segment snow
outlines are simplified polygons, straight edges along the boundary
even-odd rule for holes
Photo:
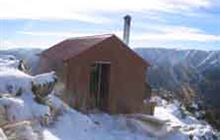
[[[219,60],[214,60],[210,62],[211,65],[215,65],[215,64],[219,63]]]
[[[49,110],[49,108],[50,107],[46,106],[36,103],[33,99],[33,98],[26,99],[11,97],[2,97],[4,98],[0,98],[0,105],[6,107],[7,109],[7,116],[9,121],[12,122],[26,120],[38,118],[42,117],[48,114]]]
[[[199,63],[197,67],[199,67],[203,66],[206,62],[211,60],[211,58],[213,58],[216,54],[216,52],[212,51],[214,52],[211,52],[200,64]]]
[[[56,95],[52,94],[48,96],[48,101],[47,101],[49,105],[53,107],[53,109],[54,109],[61,112],[61,113],[71,108],[67,106],[69,105],[67,105],[62,101],[61,101],[59,97],[55,96]]]
[[[92,120],[92,119],[87,116],[75,111],[71,111],[62,116],[58,119],[58,123],[56,123],[54,127],[45,129],[44,131],[45,137],[43,138],[47,138],[51,140],[72,140],[74,137],[74,140],[104,140],[102,139],[109,140],[115,140],[119,139],[124,140],[132,140],[136,139],[141,140],[145,140],[147,136],[139,135],[138,135],[134,133],[130,133],[130,131],[128,131],[121,129],[115,127],[119,126],[115,123],[118,121],[116,121],[109,116],[106,123],[95,124]],[[103,119],[105,118],[103,115],[103,118],[101,117]]]
[[[13,95],[15,95],[19,93],[17,92],[28,93],[32,92],[31,90],[32,82],[39,85],[39,84],[42,85],[47,83],[51,83],[55,81],[56,81],[57,77],[55,76],[55,72],[51,72],[37,75],[35,76],[31,76],[17,69],[17,63],[20,61],[16,60],[13,56],[5,56],[1,55],[0,58],[0,94],[5,93],[9,93]]]
[[[3,67],[13,68],[17,68],[19,64],[19,60],[18,60],[12,55],[0,55],[0,68]]]
[[[154,116],[163,120],[168,120],[172,121],[172,125],[177,125],[175,126],[183,125],[183,122],[182,121],[177,118],[179,117],[176,117],[176,116],[172,114],[171,110],[163,107],[156,107],[155,109]]]
[[[11,67],[12,61],[17,62],[18,60],[11,56],[1,56],[0,60],[2,65],[4,64],[4,66],[0,68],[0,95],[3,96],[0,100],[0,105],[5,107],[7,108],[6,112],[8,116],[9,121],[11,122],[15,121],[19,121],[27,119],[32,119],[42,117],[49,113],[49,107],[44,105],[39,104],[34,101],[34,97],[31,90],[32,82],[34,80],[38,80],[38,82],[42,82],[46,81],[45,79],[48,78],[48,82],[52,79],[47,77],[52,74],[52,73],[45,74],[45,78],[41,78],[41,76],[37,76],[36,78],[25,73],[19,70],[15,67]],[[21,92],[22,94],[18,96],[18,92]],[[7,94],[11,95],[8,98]]]
[[[155,103],[159,106],[163,106],[168,104],[169,103],[165,100],[163,100],[158,96],[153,96],[152,98],[151,96],[150,102],[154,102]]]
[[[7,140],[7,138],[4,133],[2,129],[0,127],[0,140]]]
[[[18,129],[19,136],[29,140],[33,139],[32,136],[37,137],[38,133],[34,133],[36,128],[42,136],[43,140],[119,140],[157,140],[161,139],[166,140],[188,140],[191,134],[195,140],[200,138],[205,135],[206,138],[211,140],[213,130],[212,127],[199,121],[195,117],[188,115],[183,117],[180,103],[176,100],[171,103],[157,96],[150,100],[158,104],[156,105],[154,116],[149,116],[142,114],[122,115],[124,114],[110,115],[105,113],[91,114],[83,114],[69,107],[59,97],[55,96],[54,91],[48,95],[46,104],[40,104],[35,101],[31,88],[32,88],[32,82],[42,85],[46,83],[50,83],[57,79],[54,72],[47,73],[34,76],[31,76],[17,69],[16,65],[14,65],[17,60],[11,56],[0,56],[0,75],[0,99],[0,107],[4,109],[9,122],[12,123],[28,121],[37,123],[40,127],[29,125],[21,125],[14,128]],[[53,118],[49,124],[45,125],[41,122],[48,116]],[[4,133],[2,133],[0,128],[0,140],[2,139]],[[52,114],[54,110],[60,112],[56,115]],[[21,95],[17,95],[17,92],[21,89]]]
[[[45,83],[49,83],[54,82],[55,79],[56,81],[57,77],[55,76],[55,72],[51,71],[53,72],[45,73],[34,76],[34,82],[37,83],[41,83],[41,84]]]
[[[172,105],[166,106],[157,106],[155,112],[155,117],[164,120],[170,126],[168,127],[165,126],[157,129],[153,126],[149,125],[138,120],[128,117],[125,115],[114,115],[114,116],[103,113],[86,115],[71,109],[64,114],[58,118],[58,120],[53,127],[46,128],[43,132],[45,140],[72,140],[74,137],[74,140],[83,140],[87,139],[92,140],[119,140],[117,139],[124,140],[155,140],[159,139],[168,140],[177,140],[175,139],[184,140],[189,140],[189,135],[193,135],[195,138],[199,139],[203,135],[207,136],[211,135],[212,129],[209,125],[197,124],[198,120],[192,121],[189,124],[185,122],[185,119],[181,119],[174,115],[179,113],[176,113],[177,109]],[[157,136],[152,136],[151,133],[157,133]]]
[[[43,139],[48,140],[60,140],[58,137],[46,129],[44,130],[43,131]]]
[[[47,134],[49,132],[54,135],[58,138],[64,140],[72,140],[73,138],[76,140],[83,140],[90,139],[92,140],[93,134],[91,131],[95,128],[95,126],[88,117],[79,113],[74,112],[70,111],[71,112],[66,113],[62,116],[58,118],[58,121],[53,128],[46,130]]]
[[[24,92],[25,93],[30,91],[31,89],[31,82],[30,82],[32,77],[22,72],[17,69],[11,68],[7,68],[1,67],[0,70],[0,94],[3,93],[9,93],[14,95],[16,94],[21,90],[20,92]]]
[[[167,104],[169,105],[161,106],[157,106],[155,109],[154,116],[166,120],[170,120],[170,125],[172,125],[174,127],[178,127],[182,135],[189,136],[193,136],[195,140],[203,138],[209,140],[211,140],[213,136],[213,128],[208,124],[206,122],[197,120],[195,117],[188,115],[184,117],[181,117],[180,113],[180,109],[177,104]],[[157,98],[159,98],[158,96]],[[195,104],[194,106],[196,106]]]

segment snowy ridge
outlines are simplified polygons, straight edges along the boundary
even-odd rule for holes
[[[208,55],[205,59],[201,61],[202,62],[198,64],[197,67],[201,67],[210,63],[211,64],[213,64],[213,62],[219,61],[217,57],[218,54],[215,52],[210,52],[210,54],[208,54]]]
[[[45,83],[49,83],[52,82],[58,78],[55,76],[55,72],[52,71],[52,72],[41,74],[34,76],[34,82],[41,84]]]
[[[4,67],[13,68],[17,68],[19,64],[19,62],[14,56],[10,55],[0,55],[0,68]]]

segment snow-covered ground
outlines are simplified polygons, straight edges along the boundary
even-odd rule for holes
[[[170,103],[165,100],[160,98],[161,97],[156,97],[159,102],[155,109],[154,116],[159,118],[162,119],[169,120],[169,124],[173,127],[178,128],[178,129],[182,136],[184,135],[194,140],[201,140],[199,139],[206,140],[218,139],[220,138],[217,133],[217,131],[214,131],[212,127],[206,122],[203,120],[199,120],[194,116],[185,110],[177,100],[175,100],[171,103]],[[184,139],[186,138],[181,138]]]
[[[198,120],[194,117],[190,115],[183,116],[180,108],[180,104],[177,100],[171,103],[159,97],[154,97],[153,99],[157,104],[155,111],[154,116],[150,116],[142,114],[122,115],[123,114],[115,115],[110,115],[105,113],[93,114],[83,114],[69,107],[53,94],[57,91],[52,91],[48,96],[46,93],[45,103],[38,103],[35,99],[35,95],[32,90],[34,84],[41,89],[41,85],[46,85],[55,82],[55,76],[53,72],[34,76],[29,75],[17,69],[18,67],[18,60],[12,56],[0,56],[0,140],[13,139],[24,140],[178,140],[191,140],[189,139],[197,140],[201,139],[208,140],[213,140],[218,139],[215,135],[214,129],[205,122]]]

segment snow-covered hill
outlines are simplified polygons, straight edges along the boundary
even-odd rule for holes
[[[200,121],[191,115],[183,117],[179,101],[167,101],[157,96],[151,99],[157,103],[154,117],[142,114],[121,115],[111,115],[103,113],[91,114],[83,114],[69,107],[56,96],[56,91],[50,90],[56,81],[56,75],[52,72],[34,76],[32,76],[24,72],[24,69],[18,70],[21,61],[18,61],[14,56],[5,56],[1,55],[0,58],[0,134],[0,140],[71,140],[149,140],[156,140],[160,139],[167,140],[174,140],[178,139],[182,140],[195,139],[213,140],[218,139],[217,134],[210,125],[203,121]]]

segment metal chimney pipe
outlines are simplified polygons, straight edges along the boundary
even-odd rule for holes
[[[129,45],[129,41],[130,31],[131,20],[131,16],[130,15],[126,15],[124,18],[124,27],[123,36],[123,40],[125,44]]]

